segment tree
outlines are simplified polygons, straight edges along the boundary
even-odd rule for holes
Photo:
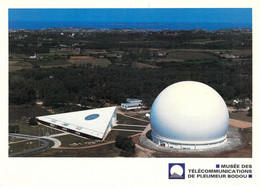
[[[11,125],[9,125],[9,133],[18,133],[19,131],[19,125],[15,124]]]
[[[123,137],[120,135],[119,134],[116,138],[115,143],[116,147],[119,147],[117,148],[122,149],[122,151],[120,155],[122,156],[129,157],[134,156],[135,152],[135,144],[132,139],[131,137]]]
[[[10,79],[9,94],[9,100],[11,104],[15,104],[19,105],[22,104],[32,104],[35,102],[36,98],[36,93],[31,82],[29,80],[28,82],[26,81],[14,79]]]
[[[247,117],[248,116],[252,116],[252,109],[251,107],[248,111]]]
[[[34,126],[38,125],[37,121],[35,117],[31,117],[29,120],[29,124],[30,126]]]

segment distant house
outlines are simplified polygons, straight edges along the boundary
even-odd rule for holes
[[[142,100],[136,99],[130,99],[128,98],[126,102],[127,103],[121,103],[121,108],[125,110],[130,110],[143,108],[144,107],[142,103]]]
[[[165,52],[158,52],[158,56],[161,57],[163,57],[167,55],[167,53]]]
[[[34,56],[30,56],[29,59],[37,59],[37,54],[35,52]]]

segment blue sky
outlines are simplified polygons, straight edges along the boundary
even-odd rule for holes
[[[157,23],[161,22],[166,23],[178,23],[182,22],[189,23],[200,22],[209,23],[228,23],[232,22],[251,23],[252,21],[252,9],[234,9],[222,8],[218,9],[214,8],[198,9],[183,9],[178,9],[9,9],[9,21],[22,21],[35,22],[33,21],[41,22],[45,21],[52,22],[57,22],[61,21],[72,22],[74,21],[79,22],[85,21],[86,22],[106,22],[129,23]]]

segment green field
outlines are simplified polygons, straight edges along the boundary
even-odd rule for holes
[[[42,53],[41,56],[51,57],[56,56],[67,56],[67,53],[59,51],[51,51],[48,53]]]
[[[112,129],[126,129],[135,130],[139,130],[143,131],[145,127],[133,126],[128,125],[130,126],[125,126],[119,125],[117,126],[116,126]]]
[[[97,140],[91,139],[87,139],[81,138],[77,136],[71,135],[63,135],[65,136],[54,137],[57,139],[61,141],[61,146],[63,147],[76,147],[72,145],[70,145],[74,143],[79,145],[75,146],[77,147],[83,147],[88,145],[87,142],[95,141]]]
[[[188,51],[190,52],[179,51],[175,51],[177,52],[172,52],[167,55],[167,58],[170,58],[184,60],[193,60],[210,59],[216,59],[217,57],[211,54],[204,52]]]
[[[31,106],[33,105],[10,105],[9,108],[9,124],[15,124],[19,125],[19,133],[24,134],[36,136],[46,136],[44,135],[48,132],[51,134],[56,134],[61,132],[62,131],[52,129],[48,127],[44,126],[36,125],[38,126],[29,126],[28,122],[29,118],[39,116],[51,114],[37,105]]]
[[[247,116],[248,112],[233,112],[229,114],[229,116],[230,118],[239,120],[243,121],[252,122],[252,116]]]
[[[123,116],[119,114],[117,114],[117,118],[118,122],[116,123],[121,124],[133,124],[144,125],[148,125],[149,123],[149,121],[147,122],[137,120]]]
[[[99,66],[106,67],[110,65],[111,63],[108,59],[104,58],[93,58],[95,57],[91,58],[77,59],[70,59],[69,61],[70,63],[79,65],[82,64],[90,64],[94,66]]]
[[[9,122],[11,123],[16,121],[17,120],[21,120],[23,118],[27,118],[50,114],[49,112],[41,108],[40,106],[36,105],[10,105],[9,108]]]
[[[119,131],[110,131],[105,140],[106,141],[111,141],[115,140],[118,135],[122,136],[123,137],[127,137],[131,136],[135,134],[137,134],[137,132],[133,132]]]
[[[9,144],[9,154],[13,154],[15,153],[22,152],[22,151],[31,149],[42,146],[43,145],[41,141],[39,144],[39,141],[35,140],[30,140],[26,141],[12,144]]]
[[[15,137],[10,137],[9,135],[9,143],[21,141],[25,140],[24,139]]]
[[[85,149],[73,150],[52,149],[46,150],[46,151],[33,154],[32,154],[27,157],[117,157],[120,155],[121,151],[121,149],[118,149],[113,142],[110,144],[106,145],[96,148]]]
[[[46,133],[55,134],[61,133],[61,131],[54,129],[52,129],[48,127],[39,125],[35,126],[29,126],[27,123],[23,122],[18,122],[19,126],[19,131],[20,129],[19,133],[22,134],[37,136],[46,136]]]

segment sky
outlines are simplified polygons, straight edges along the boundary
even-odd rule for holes
[[[186,8],[179,8],[165,9],[159,8],[161,9],[9,9],[9,24],[13,26],[12,23],[24,22],[28,22],[41,23],[45,22],[52,23],[62,22],[87,23],[124,23],[128,24],[135,23],[204,23],[209,23],[213,24],[222,23],[238,23],[252,25],[252,9],[248,8],[194,8],[190,9]]]

